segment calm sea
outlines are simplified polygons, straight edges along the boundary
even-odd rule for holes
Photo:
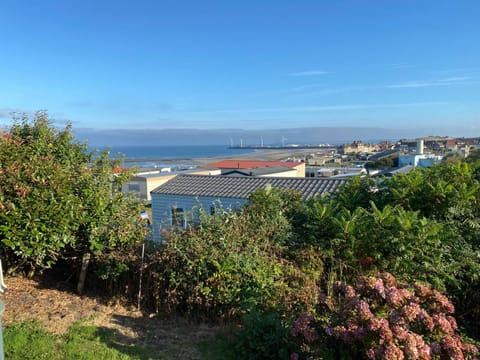
[[[109,148],[112,156],[120,155],[125,158],[125,165],[129,166],[134,165],[144,167],[155,167],[172,166],[173,161],[177,167],[188,167],[192,164],[188,163],[190,159],[215,157],[230,156],[238,156],[256,151],[252,149],[230,149],[225,146],[220,145],[207,146],[209,145],[195,146],[114,146]]]
[[[111,153],[114,154],[120,153],[124,155],[126,159],[153,159],[168,160],[191,159],[208,157],[231,156],[239,155],[253,152],[256,150],[248,149],[229,149],[228,147],[220,145],[211,146],[207,146],[133,146],[111,147]]]

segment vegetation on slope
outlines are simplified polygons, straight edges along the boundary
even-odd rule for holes
[[[459,357],[473,358],[475,350],[463,333],[479,341],[480,307],[480,164],[472,158],[466,162],[452,162],[388,179],[353,178],[339,193],[304,202],[298,194],[269,188],[253,193],[249,205],[237,211],[202,216],[199,224],[184,231],[171,233],[168,242],[148,251],[143,273],[143,304],[160,312],[181,313],[199,319],[232,321],[244,325],[235,348],[239,358],[283,358],[294,357],[442,358],[453,352]],[[0,182],[0,231],[2,258],[7,259],[10,269],[31,273],[50,267],[67,266],[70,272],[85,264],[86,254],[92,255],[97,275],[96,283],[110,282],[111,295],[137,294],[139,288],[131,281],[139,276],[139,257],[133,244],[145,238],[144,228],[137,217],[141,205],[118,192],[118,186],[130,174],[115,172],[118,162],[103,154],[86,153],[85,145],[74,142],[69,126],[61,130],[53,128],[45,114],[40,113],[31,121],[25,118],[16,120],[6,137],[0,140]],[[422,286],[444,304],[436,307],[434,300],[416,292]],[[372,279],[379,287],[365,292],[365,279]],[[400,293],[402,301],[387,300],[387,293]],[[398,314],[400,328],[389,334],[395,325],[391,317]],[[385,276],[394,276],[396,280],[385,286]],[[418,346],[410,346],[406,339],[415,340]],[[381,290],[380,279],[384,288],[384,299]],[[369,330],[368,335],[355,333]]]

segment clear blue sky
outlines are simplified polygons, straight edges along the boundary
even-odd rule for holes
[[[466,135],[480,136],[480,1],[443,0],[315,0],[169,1],[14,0],[0,2],[0,124],[9,124],[10,112],[46,109],[58,122],[69,118],[75,128],[111,129],[165,129],[180,128],[211,129],[228,128],[259,129],[316,126],[368,126],[390,128],[462,128]]]

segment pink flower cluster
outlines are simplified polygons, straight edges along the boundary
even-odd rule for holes
[[[305,314],[300,314],[293,324],[291,331],[292,336],[296,337],[300,335],[304,338],[306,342],[312,342],[318,339],[318,335],[316,331],[310,326],[314,319],[313,314],[303,313]]]
[[[325,329],[326,336],[332,336],[342,343],[362,352],[370,359],[433,359],[437,358],[460,359],[473,359],[478,352],[478,348],[471,344],[467,343],[456,333],[457,327],[456,321],[451,315],[454,311],[454,307],[448,299],[439,292],[423,284],[416,284],[412,286],[396,281],[392,274],[383,273],[375,277],[361,277],[355,287],[338,282],[334,285],[337,293],[336,313],[333,319],[332,327]],[[307,328],[311,325],[313,319],[304,315],[297,320],[297,327],[302,328],[301,334],[307,334],[312,338]]]

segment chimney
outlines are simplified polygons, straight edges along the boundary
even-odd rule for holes
[[[418,139],[417,142],[416,149],[416,153],[417,155],[421,155],[424,154],[424,140],[422,139]]]

